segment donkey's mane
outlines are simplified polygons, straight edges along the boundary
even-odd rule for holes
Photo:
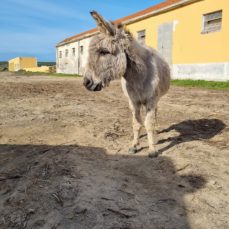
[[[146,63],[151,61],[152,57],[152,55],[151,50],[140,44],[139,44],[134,38],[130,40],[130,45],[128,48],[125,52],[127,57],[127,69],[132,69],[132,71],[140,72],[143,74],[144,74],[146,66]]]

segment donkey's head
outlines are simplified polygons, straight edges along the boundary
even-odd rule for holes
[[[88,90],[93,91],[99,91],[103,88],[109,85],[110,81],[122,77],[126,71],[127,65],[126,49],[127,51],[130,41],[131,37],[129,33],[122,29],[121,26],[116,27],[115,25],[105,19],[95,11],[92,11],[91,14],[95,20],[97,24],[98,29],[100,32],[99,34],[93,37],[89,45],[89,53],[87,66],[85,70],[84,79],[84,85]]]

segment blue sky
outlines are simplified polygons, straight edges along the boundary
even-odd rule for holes
[[[113,20],[139,11],[163,1],[163,0],[96,0],[15,0],[1,0],[0,17],[0,61],[8,60],[17,56],[36,56],[39,61],[55,61],[55,45],[62,40],[68,37],[95,27],[95,23],[89,14],[89,11],[96,10],[108,19]]]

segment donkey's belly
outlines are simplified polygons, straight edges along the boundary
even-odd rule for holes
[[[153,98],[153,89],[150,84],[146,85],[142,84],[138,84],[132,85],[134,84],[129,83],[124,79],[126,78],[122,78],[121,82],[122,84],[122,88],[125,95],[129,99],[134,103],[143,104],[143,105],[147,103],[147,101],[151,98]]]

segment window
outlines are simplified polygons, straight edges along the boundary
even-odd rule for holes
[[[62,51],[59,51],[59,58],[62,58]]]
[[[75,56],[75,48],[72,48],[72,55]]]
[[[80,54],[83,55],[84,48],[81,44],[80,49]]]
[[[65,57],[68,57],[68,49],[66,49],[65,52]]]
[[[219,11],[218,11],[210,13],[203,15],[203,26],[202,33],[209,33],[219,31],[221,30],[222,22],[222,10],[221,10]]]
[[[145,44],[145,39],[146,35],[145,34],[145,30],[140,30],[142,31],[138,31],[137,34],[137,40],[140,42],[138,43]]]

